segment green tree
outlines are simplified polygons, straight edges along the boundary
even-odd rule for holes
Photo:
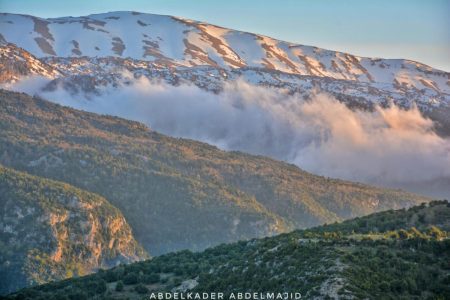
[[[126,285],[130,285],[137,284],[138,282],[138,275],[135,273],[129,273],[124,277],[123,282]]]
[[[115,287],[115,291],[119,292],[123,291],[124,287],[124,285],[122,281],[120,281],[122,280],[118,281]]]
[[[147,287],[142,284],[138,284],[135,288],[135,291],[140,294],[146,294],[150,291],[149,290]]]

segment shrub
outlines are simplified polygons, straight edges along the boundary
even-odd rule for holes
[[[119,292],[123,291],[124,287],[124,283],[122,281],[118,281],[115,287],[115,291]]]
[[[142,278],[141,282],[145,284],[151,284],[156,283],[160,281],[160,276],[157,274],[149,274],[151,275],[146,275],[142,276]]]
[[[135,291],[140,294],[145,294],[149,292],[148,288],[142,284],[140,284],[135,287]]]
[[[135,273],[129,273],[124,277],[123,282],[126,285],[130,285],[137,284],[138,282],[138,275]]]
[[[103,280],[99,280],[98,285],[97,283],[96,293],[99,294],[104,294],[102,293],[106,292],[107,288],[106,282]]]
[[[118,277],[116,272],[114,271],[108,271],[110,272],[105,272],[104,276],[103,277],[106,281],[107,282],[115,282],[118,278],[116,277]]]

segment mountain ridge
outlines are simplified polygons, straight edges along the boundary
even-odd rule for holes
[[[39,86],[35,84],[34,94],[64,90],[88,100],[125,86],[142,77],[155,81],[165,82],[171,85],[193,84],[201,89],[219,94],[226,84],[242,80],[250,85],[284,89],[306,99],[316,91],[327,92],[354,109],[372,109],[377,105],[385,107],[393,103],[407,110],[417,105],[423,114],[435,122],[438,134],[450,136],[450,73],[434,69],[414,61],[376,59],[355,56],[348,53],[295,44],[252,33],[243,32],[188,19],[134,12],[111,12],[80,17],[43,19],[27,15],[0,14],[0,33],[3,37],[0,58],[5,61],[0,67],[4,74],[14,74],[0,79],[4,88],[14,90],[14,83],[29,79],[30,75],[41,75],[48,79]],[[57,73],[23,72],[20,67],[25,57],[10,55],[15,51],[13,44],[38,58],[39,63],[29,65],[43,64]],[[44,53],[38,44],[43,43],[52,48],[53,54]]]
[[[95,16],[99,16],[115,14],[129,14],[140,15],[138,14],[151,15],[161,17],[167,17],[176,19],[201,25],[211,25],[222,29],[238,31],[246,34],[255,35],[273,39],[280,42],[288,42],[284,39],[271,37],[270,35],[260,34],[256,32],[237,29],[225,26],[226,25],[219,25],[203,21],[197,20],[192,19],[181,16],[165,14],[123,10],[119,10],[117,11],[111,11],[95,13],[86,15],[74,16],[69,15],[57,17],[41,17],[29,14],[9,13],[1,13],[4,14],[19,15],[19,16],[36,18],[40,19],[45,20],[57,21],[61,19],[72,19],[87,18]],[[428,68],[448,73],[448,71],[443,70],[421,62],[417,60],[412,59],[398,58],[389,58],[377,57],[361,55],[354,55],[360,58],[365,58],[378,60],[380,59],[384,60],[401,61],[416,63]],[[295,45],[308,47],[320,49],[324,49],[326,48],[316,45],[310,45],[302,44],[298,42],[289,42]],[[345,51],[326,49],[327,51],[334,52],[345,55],[350,53]]]
[[[362,184],[316,176],[291,165],[263,157],[235,152],[225,152],[213,146],[190,140],[171,138],[149,130],[143,124],[114,117],[103,116],[72,109],[18,93],[3,91],[0,95],[0,142],[0,164],[41,176],[60,180],[103,196],[120,209],[133,229],[139,242],[154,255],[173,250],[188,248],[198,250],[217,243],[257,236],[263,236],[340,220],[385,209],[411,206],[431,199],[401,191],[377,188]],[[158,227],[148,221],[149,215]]]
[[[4,40],[22,47],[39,57],[50,56],[68,57],[93,56],[104,56],[129,57],[135,59],[166,62],[172,61],[175,66],[179,64],[185,66],[208,65],[221,68],[260,67],[291,73],[305,75],[325,76],[337,79],[349,79],[366,82],[393,82],[397,80],[399,84],[411,84],[416,87],[438,88],[449,93],[448,78],[442,82],[432,82],[420,76],[415,79],[409,75],[415,67],[422,72],[444,76],[449,73],[436,70],[416,62],[404,60],[371,59],[354,56],[350,54],[291,43],[252,33],[238,31],[202,22],[169,16],[128,12],[112,12],[79,17],[44,19],[26,15],[2,14],[3,23],[1,32]],[[385,73],[378,79],[377,73],[392,64],[401,75]],[[59,36],[65,25],[71,33],[72,41]],[[124,36],[124,31],[129,29],[134,27],[133,44],[127,41],[131,36]],[[13,36],[8,31],[8,27],[24,33]],[[89,36],[104,46],[95,46]],[[15,18],[21,18],[19,26],[15,26]],[[402,68],[411,69],[407,72],[400,72]],[[375,68],[372,73],[368,70]],[[177,49],[184,49],[180,53]],[[86,46],[82,43],[85,39]]]

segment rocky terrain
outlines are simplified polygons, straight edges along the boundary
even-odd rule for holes
[[[148,254],[135,240],[131,229],[120,211],[103,198],[97,195],[83,191],[65,183],[50,180],[5,168],[0,165],[0,276],[0,294],[8,293],[24,287],[91,273],[101,268],[108,268],[123,263],[128,263],[148,258]]]

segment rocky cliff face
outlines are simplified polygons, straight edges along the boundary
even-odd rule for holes
[[[0,166],[0,257],[1,273],[0,293],[7,293],[26,286],[88,274],[101,268],[107,268],[122,263],[128,263],[149,257],[134,239],[131,229],[118,209],[109,204],[107,200],[97,195],[80,190],[67,184],[49,180],[19,172]]]

